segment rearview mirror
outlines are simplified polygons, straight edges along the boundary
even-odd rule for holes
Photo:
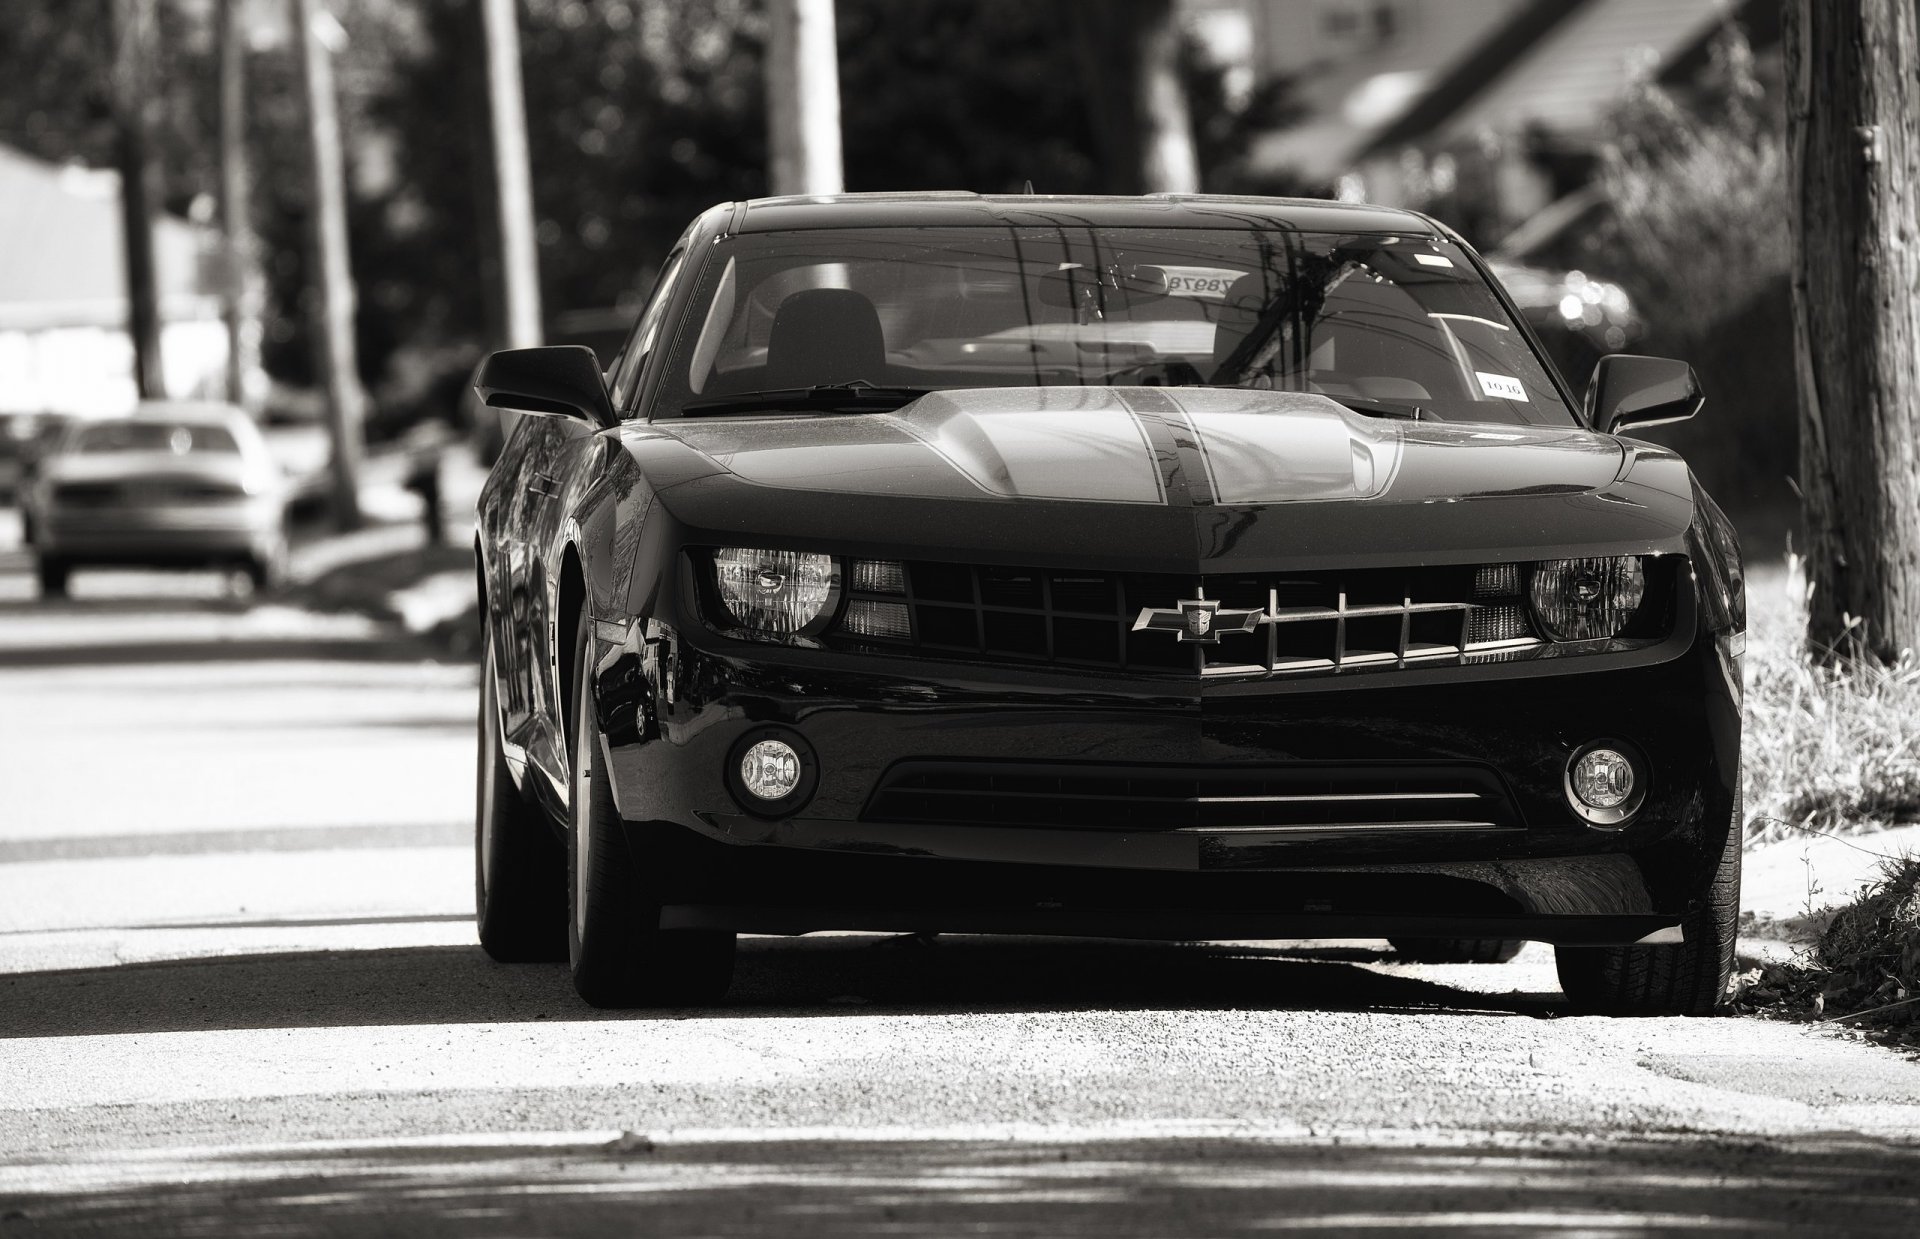
[[[1074,309],[1084,305],[1104,311],[1127,310],[1138,304],[1148,304],[1170,296],[1168,276],[1164,268],[1142,264],[1126,264],[1100,269],[1075,265],[1044,273],[1038,279],[1038,297],[1043,304]]]
[[[600,366],[592,349],[584,346],[566,345],[495,351],[485,358],[475,376],[474,389],[485,405],[535,414],[578,418],[597,428],[617,424]]]
[[[1612,434],[1631,427],[1642,427],[1686,420],[1698,412],[1705,400],[1692,366],[1682,361],[1654,357],[1618,354],[1602,357],[1592,373],[1585,400],[1586,421],[1596,430]]]

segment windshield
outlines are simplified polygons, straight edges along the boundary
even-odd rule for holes
[[[110,422],[93,425],[79,431],[73,451],[86,454],[125,452],[166,452],[176,455],[213,452],[238,453],[239,447],[230,431],[218,425],[154,421]]]
[[[1376,415],[1450,421],[1577,424],[1540,360],[1461,249],[1440,240],[1368,234],[1303,233],[1278,229],[1136,229],[1059,226],[827,229],[734,236],[721,243],[694,293],[662,393],[662,411],[748,411],[757,392],[803,393],[825,387],[904,389],[870,395],[911,397],[917,389],[1028,386],[1168,385],[1255,388],[1318,393]]]

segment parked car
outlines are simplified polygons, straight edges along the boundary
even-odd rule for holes
[[[34,553],[42,596],[63,597],[73,568],[94,565],[233,568],[243,570],[257,590],[275,585],[286,562],[285,479],[256,426],[241,409],[217,404],[156,402],[142,405],[132,415],[75,423],[41,463],[23,499],[24,534]]]
[[[1742,575],[1733,529],[1678,457],[1627,432],[1694,414],[1702,395],[1684,362],[1609,356],[1581,399],[1565,388],[1507,296],[1465,240],[1421,214],[1341,203],[1191,196],[1138,199],[902,194],[726,203],[698,217],[676,247],[609,374],[588,348],[495,352],[475,378],[486,404],[524,411],[480,498],[477,551],[485,616],[475,856],[479,939],[497,959],[568,958],[577,992],[601,1007],[716,1000],[727,989],[736,934],[849,930],[1092,935],[1177,939],[1387,937],[1418,959],[1503,959],[1523,939],[1553,943],[1566,995],[1584,1011],[1708,1013],[1721,1001],[1732,961],[1740,863]]]

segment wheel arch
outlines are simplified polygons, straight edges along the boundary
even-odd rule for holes
[[[562,552],[560,572],[557,584],[553,633],[557,672],[556,696],[562,715],[563,736],[570,736],[578,721],[573,715],[573,687],[577,681],[575,637],[583,611],[587,604],[585,567],[577,543],[569,540]]]

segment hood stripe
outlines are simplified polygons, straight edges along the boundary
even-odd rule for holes
[[[1182,407],[1168,395],[1154,388],[1113,388],[1143,430],[1151,447],[1156,466],[1160,469],[1168,505],[1174,507],[1213,506],[1215,498],[1197,428]]]

